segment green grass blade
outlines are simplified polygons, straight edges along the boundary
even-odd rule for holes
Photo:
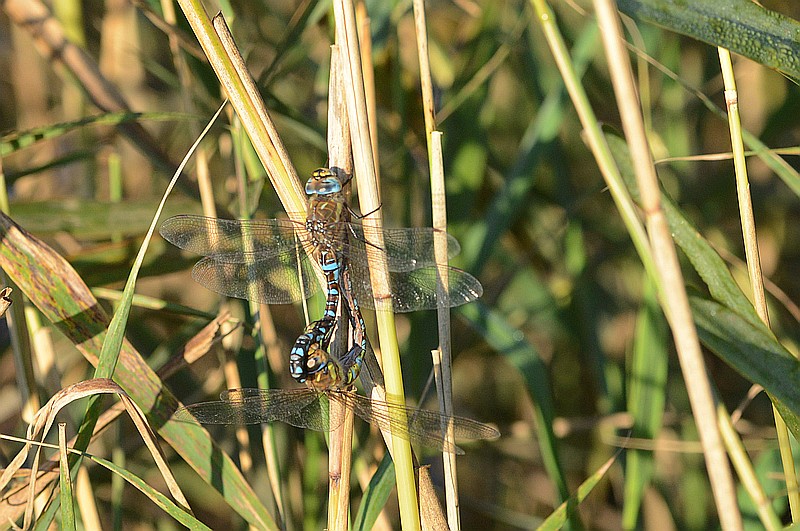
[[[763,386],[773,400],[777,400],[781,405],[776,404],[786,423],[796,438],[800,438],[800,364],[777,340],[772,333],[763,324],[755,325],[742,318],[740,314],[717,302],[694,296],[690,300],[701,341],[716,354],[748,380]]]
[[[616,459],[616,455],[605,463],[593,474],[582,483],[575,494],[571,496],[556,509],[538,528],[539,531],[547,531],[561,529],[567,521],[568,515],[576,509],[578,505],[584,501],[599,482],[604,476]]]
[[[636,19],[658,25],[680,34],[686,35],[714,46],[726,48],[759,63],[782,72],[797,82],[800,78],[800,23],[779,13],[769,10],[750,0],[694,0],[687,2],[677,2],[673,0],[620,0],[618,4],[621,11]]]
[[[59,447],[61,451],[59,459],[59,479],[61,514],[61,529],[68,531],[74,531],[76,527],[72,481],[70,475],[70,467],[68,461],[68,455],[66,443],[66,424],[60,423],[58,427]]]
[[[193,120],[197,118],[183,113],[163,112],[150,112],[146,113],[127,111],[111,112],[82,118],[75,121],[53,124],[24,131],[14,131],[0,137],[0,156],[4,157],[46,139],[52,140],[75,130],[91,125],[117,125],[145,120],[150,121],[162,121]]]
[[[669,331],[651,284],[645,291],[642,307],[637,319],[634,348],[629,371],[628,410],[633,418],[632,437],[651,440],[655,440],[661,427],[666,397],[665,389],[668,371],[668,355]],[[626,455],[624,498],[622,518],[623,529],[636,529],[639,514],[645,491],[654,472],[654,457],[652,451],[629,449]]]
[[[379,515],[386,503],[390,495],[395,483],[394,465],[389,455],[386,455],[371,478],[368,487],[364,492],[352,528],[357,531],[367,531],[372,529]]]

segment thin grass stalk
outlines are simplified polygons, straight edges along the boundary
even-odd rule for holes
[[[369,135],[372,142],[372,159],[378,161],[378,140],[377,101],[375,95],[375,82],[374,67],[372,63],[372,33],[370,29],[370,20],[363,0],[358,0],[356,7],[356,20],[358,27],[358,40],[361,53],[361,68],[364,79],[364,92],[367,103],[367,116],[369,123]],[[384,508],[374,526],[377,529],[390,529],[389,519]],[[375,176],[379,190],[381,181],[380,164],[375,163]],[[375,392],[374,397],[385,400],[387,395],[379,393],[378,388],[373,385],[371,390]],[[369,483],[369,477],[360,476],[362,491]],[[343,127],[347,127],[348,147],[351,143],[349,124],[339,124]],[[350,155],[350,168],[348,173],[352,175],[352,149]],[[345,102],[346,95],[342,92],[342,102]],[[366,393],[370,394],[370,390],[366,389]],[[333,46],[339,51],[338,45]],[[388,450],[391,454],[391,445]],[[329,140],[328,145],[332,145]],[[366,462],[362,460],[362,464]]]
[[[431,148],[430,134],[436,129],[434,101],[428,47],[427,31],[424,0],[413,0],[413,9],[420,75],[421,92],[423,104],[423,112],[426,129],[426,136],[429,152]]]
[[[442,147],[442,133],[436,130],[435,106],[428,48],[427,29],[424,0],[413,0],[413,7],[425,125],[428,151],[431,186],[432,224],[434,228],[440,230],[435,235],[435,257],[438,267],[437,290],[437,317],[439,341],[438,351],[432,351],[434,372],[436,381],[440,412],[445,415],[453,416],[452,395],[452,364],[450,320],[450,312],[447,297],[449,283],[447,272],[448,253],[446,236],[447,226],[446,203]],[[443,456],[444,481],[448,523],[451,531],[460,530],[460,520],[455,453],[444,451]],[[454,438],[452,421],[441,427],[452,444]]]
[[[68,460],[68,451],[66,443],[66,423],[58,423],[59,459],[61,510],[61,528],[69,531],[76,530],[76,525],[73,491]]]
[[[454,412],[452,397],[452,362],[450,314],[448,296],[448,274],[447,265],[448,249],[446,235],[447,225],[442,143],[442,132],[432,131],[429,136],[430,144],[431,197],[434,229],[440,229],[434,236],[434,250],[438,270],[437,295],[437,309],[439,346],[434,355],[434,375],[436,381],[440,412],[451,418]],[[460,529],[460,518],[456,463],[456,456],[453,452],[443,451],[443,461],[446,502],[449,527],[453,531]],[[449,442],[454,444],[453,418],[441,427]]]
[[[77,474],[75,485],[76,497],[78,501],[78,506],[83,527],[87,531],[102,531],[102,527],[94,496],[94,490],[86,467],[80,467]]]
[[[249,202],[246,172],[243,162],[245,148],[244,144],[248,141],[241,127],[241,121],[234,116],[231,121],[232,129],[234,164],[237,185],[238,215],[239,219],[250,219],[251,213],[248,207]],[[246,426],[238,426],[235,431],[236,437],[239,443],[240,469],[246,473],[252,470],[252,458],[249,432]],[[224,364],[225,377],[228,388],[241,388],[242,384],[236,360],[236,353],[240,352],[241,343],[237,342],[235,348],[225,350],[233,355],[226,356]],[[258,322],[258,303],[251,301],[235,301],[229,299],[227,303],[239,307],[248,306],[254,321]],[[250,234],[243,230],[243,238],[246,252],[252,252],[252,239]],[[236,333],[236,338],[241,340],[242,336]],[[258,336],[258,328],[254,332]]]
[[[765,494],[739,435],[735,429],[729,413],[723,404],[717,403],[717,416],[722,436],[734,467],[743,486],[750,496],[755,506],[760,520],[765,529],[772,531],[776,531],[783,528],[782,522],[773,509],[772,500]]]
[[[738,95],[730,52],[722,48],[718,48],[725,91],[725,98],[731,135],[733,157],[740,214],[747,267],[756,311],[766,326],[770,327],[768,310],[764,288],[754,217],[748,179],[738,102]],[[779,445],[793,523],[800,517],[800,493],[788,429],[777,409],[773,406],[773,413]]]
[[[337,44],[341,47],[346,98],[353,150],[354,166],[362,212],[371,212],[362,219],[365,226],[378,231],[382,226],[381,205],[378,188],[367,114],[361,63],[353,4],[348,0],[337,0],[333,2],[336,27]],[[376,311],[376,319],[386,387],[387,400],[400,404],[405,403],[402,375],[394,318],[386,257],[372,246],[368,246],[367,253]],[[413,462],[409,440],[391,436],[390,430],[383,433],[395,461],[398,496],[402,526],[404,530],[415,530],[420,528],[420,522]],[[382,238],[376,238],[375,244],[379,248],[383,247]],[[398,418],[401,423],[408,419]]]
[[[113,529],[118,530],[122,530],[124,523],[124,516],[125,512],[124,507],[125,483],[123,479],[117,475],[112,475],[111,480],[111,486],[110,501],[112,516],[112,521]],[[114,425],[114,435],[116,439],[115,447],[111,451],[111,460],[114,465],[124,470],[127,464],[126,454],[123,448],[123,437],[124,423],[119,422]],[[81,465],[80,470],[84,470],[85,467]]]
[[[275,436],[275,429],[271,423],[261,424],[261,438],[264,451],[268,478],[279,516],[278,520],[282,529],[291,529],[291,520],[288,516],[287,497],[283,494],[288,491],[288,483],[282,474]],[[255,357],[258,387],[268,389],[269,385],[268,359],[276,359],[285,355],[279,348],[276,330],[269,309],[268,305],[260,305],[258,313],[258,327],[260,344]]]
[[[610,0],[594,0],[595,7],[624,131],[630,150],[652,247],[658,274],[661,281],[661,298],[673,335],[688,394],[703,447],[709,477],[722,529],[732,531],[742,529],[742,523],[736,499],[736,493],[718,424],[708,420],[716,417],[716,406],[702,354],[674,244],[660,202],[660,189],[642,119],[640,106],[615,4]]]
[[[329,401],[330,420],[335,421],[335,427],[330,431],[328,464],[329,470],[328,511],[328,528],[332,531],[347,531],[349,522],[350,484],[354,411],[352,404],[335,401]],[[352,174],[352,153],[342,70],[342,59],[339,46],[333,45],[331,49],[331,59],[329,83],[327,143],[330,168],[335,168],[341,177]],[[347,350],[351,334],[349,320],[345,318],[342,309],[345,300],[340,297],[339,322],[337,327],[335,340],[332,345],[332,353],[336,355]]]
[[[181,88],[180,95],[183,110],[191,114],[195,109],[194,103],[191,96],[192,92],[193,78],[192,74],[183,51],[179,37],[174,31],[165,31],[167,37],[173,64],[175,68]],[[174,2],[170,0],[161,0],[160,5],[163,15],[164,20],[169,26],[173,28],[177,27],[177,20]],[[198,169],[199,169],[201,156],[204,162],[207,158],[204,148],[198,150],[196,158]],[[196,136],[196,126],[192,121],[191,126],[192,136]]]
[[[217,217],[217,210],[213,195],[213,188],[211,184],[211,179],[209,169],[209,162],[206,149],[200,148],[196,158],[195,174],[198,186],[203,214],[208,217]]]
[[[362,70],[367,106],[368,118],[373,157],[378,184],[380,188],[380,166],[378,152],[377,119],[377,107],[374,77],[374,69],[372,60],[371,27],[364,0],[359,0],[356,6],[356,16],[361,56]]]

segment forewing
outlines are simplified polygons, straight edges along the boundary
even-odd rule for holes
[[[436,264],[434,249],[434,243],[438,234],[445,237],[447,242],[448,258],[452,258],[460,252],[460,246],[457,240],[445,232],[430,228],[404,228],[376,229],[356,224],[348,224],[345,232],[348,236],[347,243],[343,248],[343,253],[353,262],[366,263],[365,249],[371,248],[385,253],[390,271],[409,271],[423,267]]]
[[[159,232],[169,242],[181,248],[203,256],[226,256],[225,261],[250,261],[249,255],[254,253],[265,257],[281,255],[307,239],[305,227],[290,220],[271,219],[267,220],[237,220],[213,218],[194,215],[178,215],[168,219],[161,225]]]
[[[398,313],[436,309],[438,296],[437,279],[439,272],[438,267],[425,267],[417,270],[390,273],[390,282],[391,297],[394,311]],[[444,302],[447,307],[455,307],[474,301],[482,295],[483,288],[477,279],[463,270],[446,267],[448,288]],[[374,301],[368,268],[359,263],[349,263],[352,288],[360,305],[374,310]]]

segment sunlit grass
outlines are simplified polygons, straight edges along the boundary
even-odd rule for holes
[[[221,6],[234,41],[218,40],[221,19],[205,19],[200,3],[186,1],[171,14],[155,4],[99,9],[59,2],[54,34],[38,34],[20,22],[37,18],[39,5],[24,0],[3,5],[14,38],[1,41],[4,90],[0,103],[0,173],[5,179],[0,201],[19,228],[3,217],[0,266],[15,286],[0,362],[0,433],[22,437],[34,411],[72,383],[89,381],[118,307],[130,310],[113,378],[145,413],[193,517],[169,491],[142,433],[102,401],[98,425],[116,425],[96,435],[89,452],[105,468],[124,455],[117,471],[136,492],[84,458],[69,494],[45,493],[35,510],[67,527],[92,521],[153,528],[198,521],[213,529],[235,527],[317,529],[329,526],[328,436],[276,424],[256,429],[212,429],[166,421],[178,403],[212,399],[227,386],[291,387],[287,352],[307,320],[300,306],[263,307],[221,299],[193,282],[188,272],[195,259],[156,238],[139,264],[135,259],[168,178],[224,97],[232,102],[182,176],[164,214],[190,213],[243,218],[304,217],[302,183],[311,170],[350,156],[327,151],[330,123],[359,128],[352,204],[364,214],[380,213],[385,226],[433,226],[446,213],[447,229],[463,246],[451,263],[480,278],[485,296],[450,313],[454,413],[496,424],[504,435],[497,441],[464,446],[467,455],[456,459],[461,528],[512,529],[580,522],[587,528],[710,528],[720,523],[697,433],[716,419],[694,417],[688,389],[663,311],[664,291],[686,289],[712,387],[721,405],[716,411],[739,493],[726,499],[748,524],[770,527],[791,519],[770,401],[764,392],[747,401],[753,383],[764,387],[795,438],[800,432],[797,366],[798,322],[791,311],[798,292],[796,130],[797,86],[772,70],[734,57],[744,149],[755,225],[742,233],[719,60],[715,48],[642,22],[628,21],[646,129],[663,193],[664,221],[678,251],[685,286],[664,285],[657,275],[638,186],[615,98],[591,3],[551,2],[550,29],[565,39],[560,58],[575,76],[558,67],[531,4],[463,1],[425,5],[427,40],[415,29],[411,2],[357,4],[360,34],[366,99],[328,112],[332,41],[343,39],[341,16],[325,2],[261,2]],[[347,502],[350,521],[362,529],[413,528],[411,464],[398,505],[394,468],[379,432],[356,422]],[[441,321],[433,311],[407,315],[365,315],[373,346],[387,356],[397,335],[396,381],[410,405],[438,406],[428,387]],[[748,274],[724,261],[744,257],[743,237],[753,249],[756,235],[767,291],[770,331],[754,309]],[[1,490],[0,517],[22,523],[26,500],[8,487]],[[415,447],[441,499],[446,491],[441,456]],[[78,431],[86,403],[63,408],[67,442]],[[442,194],[428,174],[443,174],[445,208],[430,209]],[[138,273],[135,292],[119,295],[132,270]],[[16,456],[21,443],[2,440],[3,455]],[[54,52],[61,32],[74,42]],[[418,53],[418,43],[427,43],[429,66]],[[52,472],[41,481],[60,482]]]

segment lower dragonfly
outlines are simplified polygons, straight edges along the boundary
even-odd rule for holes
[[[465,453],[455,442],[444,435],[444,430],[452,426],[454,440],[493,440],[501,435],[495,427],[468,418],[447,415],[366,397],[355,393],[343,387],[307,387],[294,389],[260,389],[252,388],[232,389],[222,392],[219,401],[202,402],[182,407],[175,412],[174,419],[181,421],[208,424],[256,424],[280,421],[299,428],[326,431],[337,428],[342,419],[329,416],[328,401],[335,401],[353,409],[354,413],[363,420],[397,436],[433,449],[459,454]],[[378,366],[373,352],[369,350],[365,357],[367,370],[375,380],[380,381],[379,372],[374,372],[373,365]],[[330,363],[328,354],[318,350],[317,355],[321,364]]]

